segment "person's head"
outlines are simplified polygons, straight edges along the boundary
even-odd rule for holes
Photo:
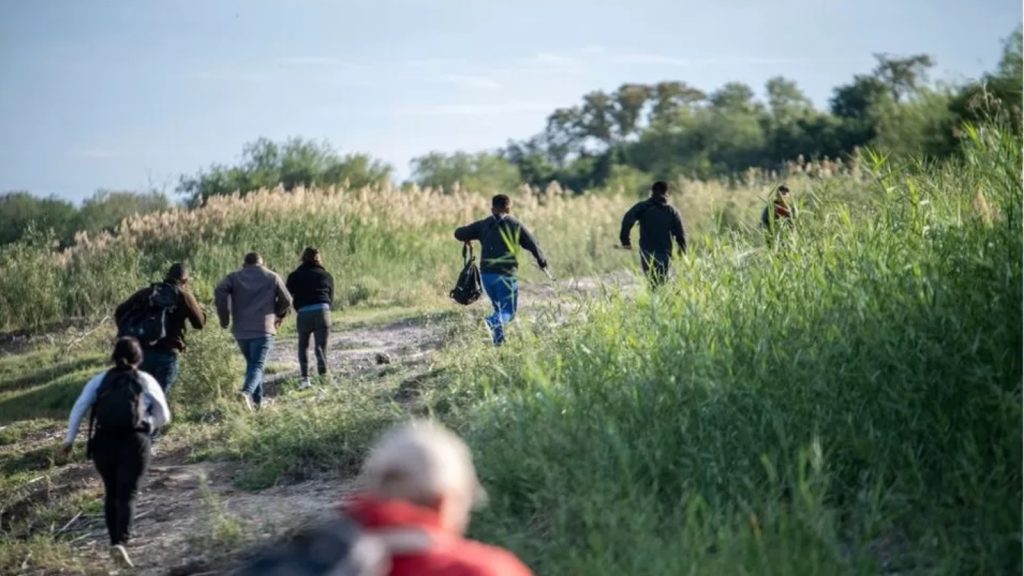
[[[189,272],[187,267],[182,263],[175,263],[169,268],[165,277],[165,281],[179,285],[183,285],[187,283],[189,278]]]
[[[301,256],[302,263],[307,264],[315,264],[319,265],[322,264],[321,255],[320,251],[314,247],[306,247]]]
[[[442,528],[457,534],[463,534],[468,526],[471,510],[477,504],[482,504],[486,496],[478,480],[468,446],[456,435],[439,424],[422,420],[408,423],[392,429],[377,441],[363,465],[360,475],[361,487],[374,497],[404,501],[436,510],[440,516]]]
[[[121,337],[116,342],[112,353],[111,358],[116,368],[120,369],[137,368],[141,363],[143,359],[143,351],[138,341],[132,337]]]
[[[784,198],[787,197],[790,191],[790,189],[785,185],[781,185],[777,188],[777,195]]]
[[[504,194],[497,194],[492,199],[492,212],[497,215],[510,213],[511,208],[511,201],[510,197]]]
[[[652,196],[659,197],[666,197],[668,193],[668,186],[667,182],[663,181],[656,181],[651,188],[651,192]]]
[[[244,266],[254,266],[263,264],[263,258],[259,253],[255,252],[251,252],[246,254],[244,258]]]

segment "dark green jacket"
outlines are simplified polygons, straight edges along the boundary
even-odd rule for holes
[[[508,275],[515,275],[518,267],[516,253],[520,247],[530,252],[542,269],[547,267],[547,262],[534,237],[524,225],[511,215],[492,216],[486,218],[456,229],[454,235],[456,239],[465,242],[477,240],[481,243],[481,272]]]

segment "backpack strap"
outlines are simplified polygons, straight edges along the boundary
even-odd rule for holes
[[[464,261],[464,265],[468,265],[472,263],[475,259],[473,247],[471,242],[464,242],[462,250],[462,256]]]
[[[113,369],[107,371],[96,391],[96,399],[90,409],[90,415],[89,419],[87,440],[92,440],[94,433],[94,426],[96,418],[95,402],[99,400],[101,394],[107,386],[113,372]]]

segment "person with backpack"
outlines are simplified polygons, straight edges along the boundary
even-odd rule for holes
[[[153,377],[139,369],[143,359],[143,351],[138,341],[129,336],[117,339],[111,358],[115,366],[89,380],[76,401],[69,417],[68,430],[61,452],[65,456],[70,453],[83,418],[90,408],[87,456],[92,459],[104,485],[104,516],[110,540],[112,559],[127,567],[133,567],[125,546],[130,539],[136,498],[140,482],[149,464],[151,433],[170,421],[170,412],[162,389]]]
[[[485,291],[492,303],[494,313],[485,320],[491,332],[494,345],[501,346],[505,340],[505,326],[514,319],[518,305],[517,255],[521,247],[531,253],[542,270],[547,270],[548,263],[534,237],[522,223],[511,215],[511,199],[506,195],[500,194],[492,197],[492,214],[486,218],[456,229],[454,233],[455,239],[465,243],[479,241],[481,245],[481,280]]]
[[[288,276],[286,287],[293,299],[293,304],[297,314],[298,346],[298,356],[301,378],[299,389],[310,388],[308,361],[309,336],[313,336],[318,375],[322,377],[327,373],[326,353],[331,323],[331,316],[330,312],[334,294],[333,278],[324,268],[319,250],[313,247],[307,247],[302,253],[300,266]]]
[[[661,286],[667,279],[673,254],[673,239],[681,253],[686,253],[687,246],[684,226],[679,211],[668,202],[668,184],[663,181],[657,181],[652,185],[650,197],[634,205],[623,217],[620,233],[621,246],[626,249],[631,249],[630,232],[639,221],[640,229],[640,252],[642,269],[653,287]]]
[[[197,330],[202,330],[206,320],[206,314],[187,286],[189,279],[189,271],[183,263],[175,263],[169,269],[163,281],[141,289],[116,308],[115,319],[119,336],[133,336],[141,342],[144,357],[141,370],[153,376],[160,385],[165,396],[169,396],[169,391],[177,379],[179,368],[179,354],[186,349],[185,335],[187,330],[186,322]]]
[[[764,229],[770,231],[777,230],[782,224],[791,222],[793,214],[793,209],[789,201],[789,195],[790,191],[787,185],[780,185],[777,189],[773,199],[764,209],[761,216],[761,224]]]
[[[215,303],[221,327],[226,329],[229,325],[246,362],[246,372],[240,395],[248,411],[261,407],[263,398],[263,375],[266,359],[277,331],[292,305],[292,298],[280,276],[265,267],[260,253],[252,252],[245,256],[242,268],[227,275],[215,288]]]

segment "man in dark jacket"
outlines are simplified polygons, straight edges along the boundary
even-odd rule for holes
[[[669,273],[672,254],[672,243],[674,238],[680,252],[686,253],[686,241],[684,228],[681,216],[678,210],[668,203],[668,184],[662,180],[653,184],[650,198],[634,205],[623,217],[620,234],[621,246],[631,250],[630,231],[638,221],[640,225],[640,247],[642,268],[654,287],[664,283]]]
[[[333,278],[323,267],[321,255],[318,249],[308,246],[302,254],[300,266],[288,276],[286,286],[293,299],[293,306],[297,312],[298,354],[301,376],[300,389],[310,388],[308,365],[308,347],[311,334],[314,338],[318,375],[323,376],[327,373],[326,352],[331,322],[330,311],[333,300],[334,291]]]
[[[525,226],[510,214],[511,200],[507,195],[499,194],[492,198],[492,215],[455,230],[454,235],[457,240],[464,242],[479,241],[481,245],[481,280],[485,291],[492,302],[494,313],[486,319],[495,345],[501,345],[505,341],[504,326],[513,320],[517,309],[518,291],[517,271],[518,267],[517,255],[521,247],[533,255],[542,271],[547,269],[547,262],[534,237]]]
[[[202,329],[205,323],[206,315],[188,288],[189,272],[183,263],[175,263],[169,269],[163,282],[139,290],[115,310],[115,320],[119,327],[128,314],[135,309],[146,306],[155,290],[170,290],[176,293],[175,305],[169,310],[168,320],[165,325],[166,335],[151,346],[143,346],[144,359],[139,369],[154,376],[166,396],[177,378],[179,365],[179,353],[185,350],[186,321],[195,329]]]

